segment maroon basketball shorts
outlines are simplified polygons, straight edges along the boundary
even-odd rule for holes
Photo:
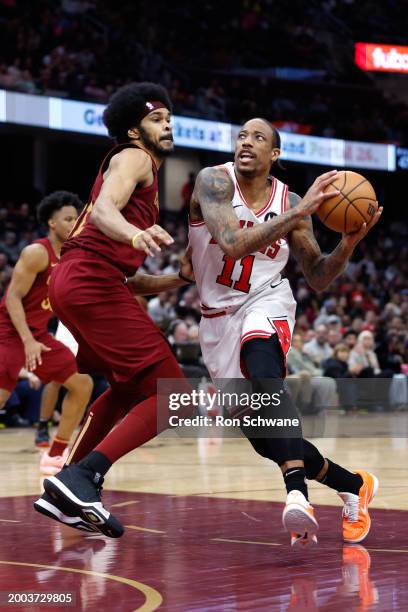
[[[51,381],[63,383],[72,375],[78,372],[74,354],[63,344],[46,331],[32,333],[36,340],[42,343],[52,350],[41,353],[42,364],[37,366],[33,373],[45,384]],[[25,365],[25,356],[24,345],[17,333],[13,333],[9,335],[3,335],[0,339],[0,388],[5,389],[11,392],[17,384],[19,372]]]
[[[95,254],[78,249],[65,254],[59,264],[53,269],[49,290],[50,301],[54,312],[73,334],[79,345],[77,357],[78,368],[82,372],[101,372],[112,382],[125,382],[133,378],[136,374],[169,357],[174,358],[170,348],[163,334],[139,304],[126,283],[126,278],[120,270]]]

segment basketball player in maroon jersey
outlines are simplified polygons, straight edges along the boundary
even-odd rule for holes
[[[157,435],[157,381],[160,377],[185,379],[164,336],[137,302],[127,281],[141,265],[147,255],[153,255],[174,241],[157,223],[159,214],[157,172],[166,156],[173,151],[173,140],[170,122],[171,104],[166,89],[151,83],[126,85],[114,94],[104,113],[104,121],[110,134],[117,142],[102,162],[88,202],[63,249],[60,265],[54,270],[49,289],[50,302],[55,313],[71,332],[79,344],[77,359],[80,371],[99,371],[104,373],[112,386],[93,404],[63,471],[44,481],[45,493],[34,505],[37,510],[57,520],[84,530],[98,530],[111,537],[119,537],[124,532],[121,523],[103,507],[100,494],[103,477],[116,460]],[[181,286],[186,282],[178,278],[174,285]]]
[[[56,436],[46,457],[46,473],[57,473],[64,463],[63,455],[69,442],[70,437],[80,421],[92,390],[92,381],[88,375],[78,373],[74,355],[65,345],[55,339],[47,330],[48,323],[53,314],[48,297],[48,285],[52,268],[57,265],[62,245],[70,232],[78,216],[77,210],[82,204],[77,195],[64,191],[57,191],[45,197],[39,205],[37,210],[38,220],[48,228],[48,237],[36,241],[23,249],[14,269],[8,289],[0,304],[0,406],[4,405],[17,382],[19,371],[24,365],[29,372],[34,372],[44,384],[54,380],[60,383],[67,389],[62,408],[62,417]]]

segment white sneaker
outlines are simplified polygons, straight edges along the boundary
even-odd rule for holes
[[[285,507],[283,511],[282,520],[284,528],[291,534],[291,546],[317,544],[317,539],[316,534],[319,527],[317,521],[314,516],[314,509],[301,492],[297,490],[293,490],[288,494]]]

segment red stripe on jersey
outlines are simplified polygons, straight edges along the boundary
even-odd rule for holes
[[[277,186],[277,182],[275,178],[272,177],[271,188],[270,196],[268,201],[266,205],[260,210],[255,212],[255,215],[258,217],[263,214],[266,213],[272,204],[275,196]]]
[[[241,340],[241,348],[247,341],[258,338],[261,339],[268,339],[271,337],[272,333],[258,334],[260,333],[254,333],[254,334],[244,337]]]
[[[268,209],[272,202],[275,195],[277,182],[275,178],[272,176],[271,187],[270,192],[266,203],[261,209],[256,211],[251,208],[246,201],[244,196],[241,190],[239,184],[237,179],[236,181],[236,185],[240,196],[243,202],[247,208],[253,212],[257,217],[264,213]]]
[[[205,318],[214,318],[224,316],[226,316],[226,311],[220,311],[222,312],[212,314],[208,314],[202,313],[202,316]]]
[[[252,330],[248,332],[247,332],[243,335],[241,339],[243,339],[247,336],[251,334],[258,333],[263,334],[267,334],[269,333],[265,330]],[[270,333],[269,335],[271,335]]]
[[[284,187],[282,191],[281,208],[281,214],[283,214],[286,210],[286,205],[288,190],[288,186],[286,185],[284,185]]]

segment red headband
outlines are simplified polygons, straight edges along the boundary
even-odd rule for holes
[[[145,104],[145,108],[142,115],[142,118],[146,117],[147,115],[156,110],[161,108],[165,108],[167,110],[166,106],[163,102],[159,101],[147,101]]]

